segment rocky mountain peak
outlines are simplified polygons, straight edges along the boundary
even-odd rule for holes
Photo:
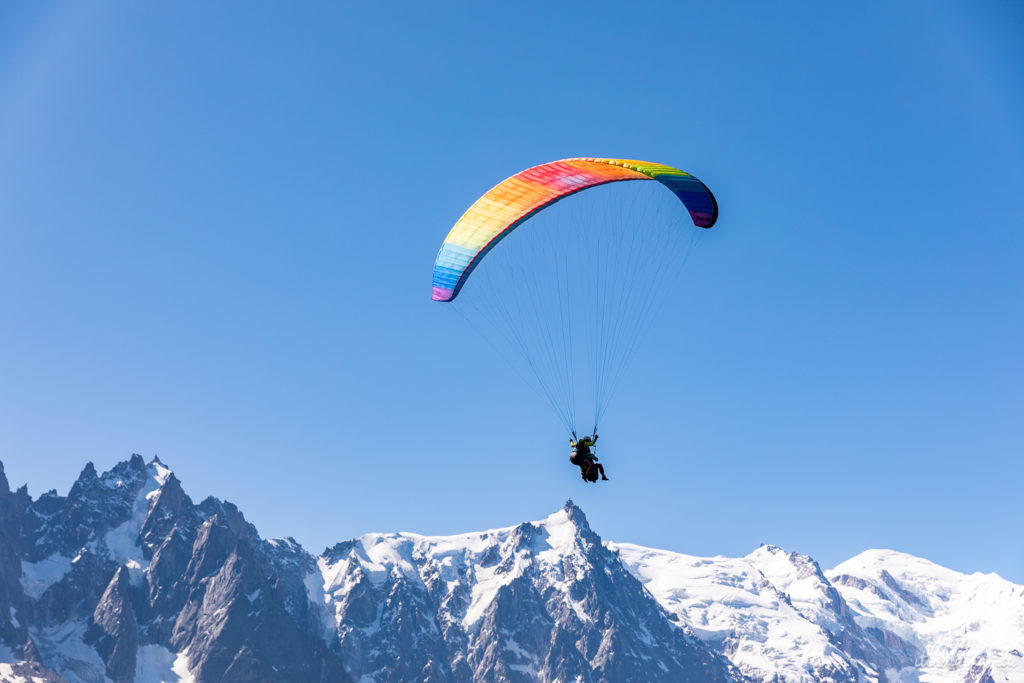
[[[81,480],[98,479],[98,475],[95,467],[93,461],[88,461],[79,476],[78,480],[81,481]]]
[[[585,514],[582,509],[575,505],[572,499],[568,499],[561,509],[566,515],[567,519],[583,532],[592,532]]]

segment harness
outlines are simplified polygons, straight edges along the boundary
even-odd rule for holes
[[[589,437],[585,437],[569,444],[574,450],[570,460],[579,465],[581,460],[595,460],[596,456],[592,453],[591,448],[595,447],[594,441],[587,442]]]

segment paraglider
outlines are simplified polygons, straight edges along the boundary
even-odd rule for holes
[[[578,438],[574,432],[570,441],[571,456],[569,461],[574,465],[580,467],[581,477],[584,481],[595,483],[599,475],[602,480],[608,481],[603,465],[599,463],[596,455],[590,449],[595,446],[598,437],[596,433]]]
[[[685,224],[708,229],[716,223],[719,208],[710,190],[698,178],[671,166],[641,161],[590,157],[565,159],[525,169],[498,184],[474,202],[453,226],[439,249],[433,270],[432,299],[452,306],[513,362],[513,366],[548,400],[573,438],[573,463],[580,467],[583,478],[603,476],[603,468],[589,450],[596,438],[597,426],[633,354],[700,233]],[[593,411],[592,436],[575,439],[580,408],[589,403]],[[644,192],[637,180],[664,189]]]

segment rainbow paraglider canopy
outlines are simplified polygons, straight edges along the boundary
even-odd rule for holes
[[[612,182],[632,180],[656,180],[673,192],[683,203],[696,227],[711,228],[717,219],[717,204],[710,190],[694,176],[667,165],[631,160],[596,158],[573,158],[543,164],[525,170],[503,181],[478,199],[455,224],[444,241],[437,256],[433,273],[432,300],[445,302],[454,300],[479,262],[504,237],[534,214],[567,196],[591,187]]]

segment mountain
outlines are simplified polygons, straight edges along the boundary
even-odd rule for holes
[[[439,538],[408,533],[370,534],[334,545],[316,557],[291,539],[263,539],[234,505],[211,497],[195,505],[165,464],[136,455],[101,474],[88,463],[65,498],[51,491],[33,499],[24,487],[12,492],[0,463],[0,681],[871,681],[1024,681],[1024,589],[993,575],[965,575],[892,551],[868,551],[824,573],[812,558],[765,545],[743,558],[702,558],[601,540],[572,501],[543,520],[495,530]]]
[[[826,574],[850,606],[859,624],[897,635],[910,644],[918,654],[918,665],[921,679],[932,681],[1024,681],[1024,586],[1016,585],[994,574],[963,574],[942,567],[923,559],[889,550],[869,550],[841,564]],[[918,671],[904,671],[907,680],[913,680]]]
[[[702,558],[626,544],[609,543],[632,573],[678,622],[688,625],[705,643],[728,657],[745,675],[755,680],[815,681],[826,680],[867,680],[993,683],[997,681],[1024,681],[1024,589],[993,574],[962,574],[913,556],[886,550],[870,550],[824,573],[812,558],[765,544],[744,558]]]
[[[840,594],[810,557],[764,545],[744,558],[701,558],[623,544],[608,544],[619,552],[623,562],[677,621],[689,625],[703,641],[730,658],[743,673],[756,680],[818,681],[823,680],[884,680],[885,670],[899,670],[912,665],[917,652],[902,640],[876,628],[861,626]]]
[[[0,659],[0,675],[26,681],[33,670],[53,680],[85,681],[236,680],[347,680],[340,654],[319,636],[319,608],[306,599],[305,577],[316,568],[316,560],[291,541],[265,542],[234,505],[211,498],[194,505],[172,473],[156,458],[148,465],[136,455],[101,475],[88,463],[65,498],[51,491],[32,501],[24,487],[12,494],[0,469]]]
[[[729,681],[738,676],[726,659],[710,651],[687,629],[674,623],[590,528],[582,512],[569,501],[564,508],[541,521],[493,531],[449,537],[429,537],[412,534],[373,534],[329,548],[319,560],[327,615],[327,637],[337,642],[351,673],[374,680],[646,680]]]

